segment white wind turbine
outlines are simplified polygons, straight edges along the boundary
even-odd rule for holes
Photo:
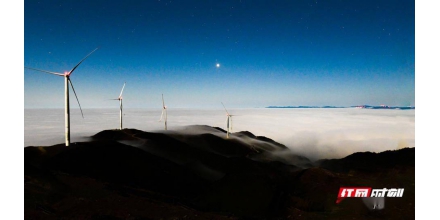
[[[69,82],[75,95],[77,101],[79,105],[83,119],[83,113],[77,96],[70,78],[70,76],[77,67],[88,57],[99,48],[96,48],[80,61],[77,65],[73,67],[73,69],[68,72],[60,73],[43,70],[27,67],[24,68],[47,73],[55,75],[64,77],[65,85],[65,145],[68,146],[70,145],[70,111],[69,92]]]
[[[229,114],[225,107],[223,103],[221,102],[226,112],[227,118],[227,136],[225,137],[229,138],[229,133],[232,133],[232,116],[235,116],[230,114]]]
[[[122,113],[123,107],[122,102],[123,96],[122,98],[123,91],[125,87],[125,83],[126,85],[125,81],[124,84],[120,93],[119,97],[115,99],[111,99],[114,100],[119,100],[120,104],[120,130],[122,130]]]
[[[162,121],[162,118],[164,118],[165,131],[166,129],[167,131],[167,107],[165,105],[163,95],[162,93],[162,97],[163,105],[161,117],[159,121]],[[165,117],[162,116],[164,116],[164,111],[165,113]]]

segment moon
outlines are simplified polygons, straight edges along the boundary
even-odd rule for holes
[[[216,67],[219,68],[220,66],[219,62],[218,64],[217,62]]]

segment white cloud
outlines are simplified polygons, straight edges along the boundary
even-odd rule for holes
[[[415,110],[377,110],[345,108],[347,109],[227,109],[230,113],[237,116],[233,116],[233,132],[248,130],[258,136],[265,136],[283,144],[290,148],[293,152],[303,155],[311,159],[332,158],[340,158],[355,152],[364,151],[380,152],[382,151],[415,146]],[[64,142],[64,114],[63,109],[25,109],[24,132],[24,146],[51,145]],[[87,137],[106,129],[116,129],[119,125],[119,108],[112,109],[84,109],[84,119],[82,119],[78,109],[72,109],[71,128],[72,141],[84,141]],[[175,129],[189,125],[206,125],[220,127],[225,129],[226,123],[226,116],[223,109],[196,110],[192,109],[168,109],[168,129]],[[160,117],[161,109],[124,109],[124,127],[148,131],[158,131],[163,130],[164,124],[158,121]]]

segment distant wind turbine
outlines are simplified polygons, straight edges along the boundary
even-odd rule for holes
[[[70,76],[82,62],[98,49],[99,48],[96,48],[85,57],[75,66],[68,72],[60,73],[54,72],[38,69],[27,67],[24,68],[47,73],[59,76],[63,76],[64,77],[65,85],[65,145],[68,146],[70,145],[70,112],[69,91],[69,82],[75,95],[77,101],[79,105],[83,119],[83,113],[77,96],[70,78]]]
[[[116,99],[111,99],[114,100],[119,100],[120,104],[120,130],[122,130],[122,112],[123,108],[122,101],[123,98],[122,97],[123,91],[126,83],[124,81],[124,84],[120,93],[119,97]]]
[[[162,121],[162,118],[164,118],[165,131],[166,129],[167,131],[167,107],[165,105],[163,95],[162,93],[162,97],[163,105],[161,117],[159,121]],[[165,113],[165,117],[162,116],[164,116],[164,111]]]
[[[221,102],[226,112],[227,118],[227,136],[225,137],[229,138],[229,133],[232,133],[232,116],[235,116],[230,114],[229,114],[225,107],[223,103]]]

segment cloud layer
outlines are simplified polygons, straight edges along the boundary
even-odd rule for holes
[[[234,115],[233,120],[233,132],[247,130],[259,136],[266,136],[289,147],[293,152],[307,157],[313,160],[325,158],[338,158],[346,156],[354,152],[365,151],[380,152],[386,150],[392,150],[405,147],[415,147],[415,110],[376,110],[347,108],[343,109],[256,109],[228,109],[229,113]],[[24,146],[46,146],[64,142],[64,109],[25,109],[24,128]],[[86,141],[87,137],[106,129],[115,129],[119,127],[119,110],[117,105],[114,109],[84,109],[84,119],[82,119],[78,109],[71,109],[71,131],[72,141]],[[223,109],[196,110],[192,109],[172,109],[168,110],[168,129],[179,129],[183,126],[199,124],[203,125],[216,126],[225,129],[226,125],[226,116]],[[163,130],[163,122],[159,122],[161,108],[156,109],[124,109],[124,128],[134,128],[146,131],[158,131]]]

